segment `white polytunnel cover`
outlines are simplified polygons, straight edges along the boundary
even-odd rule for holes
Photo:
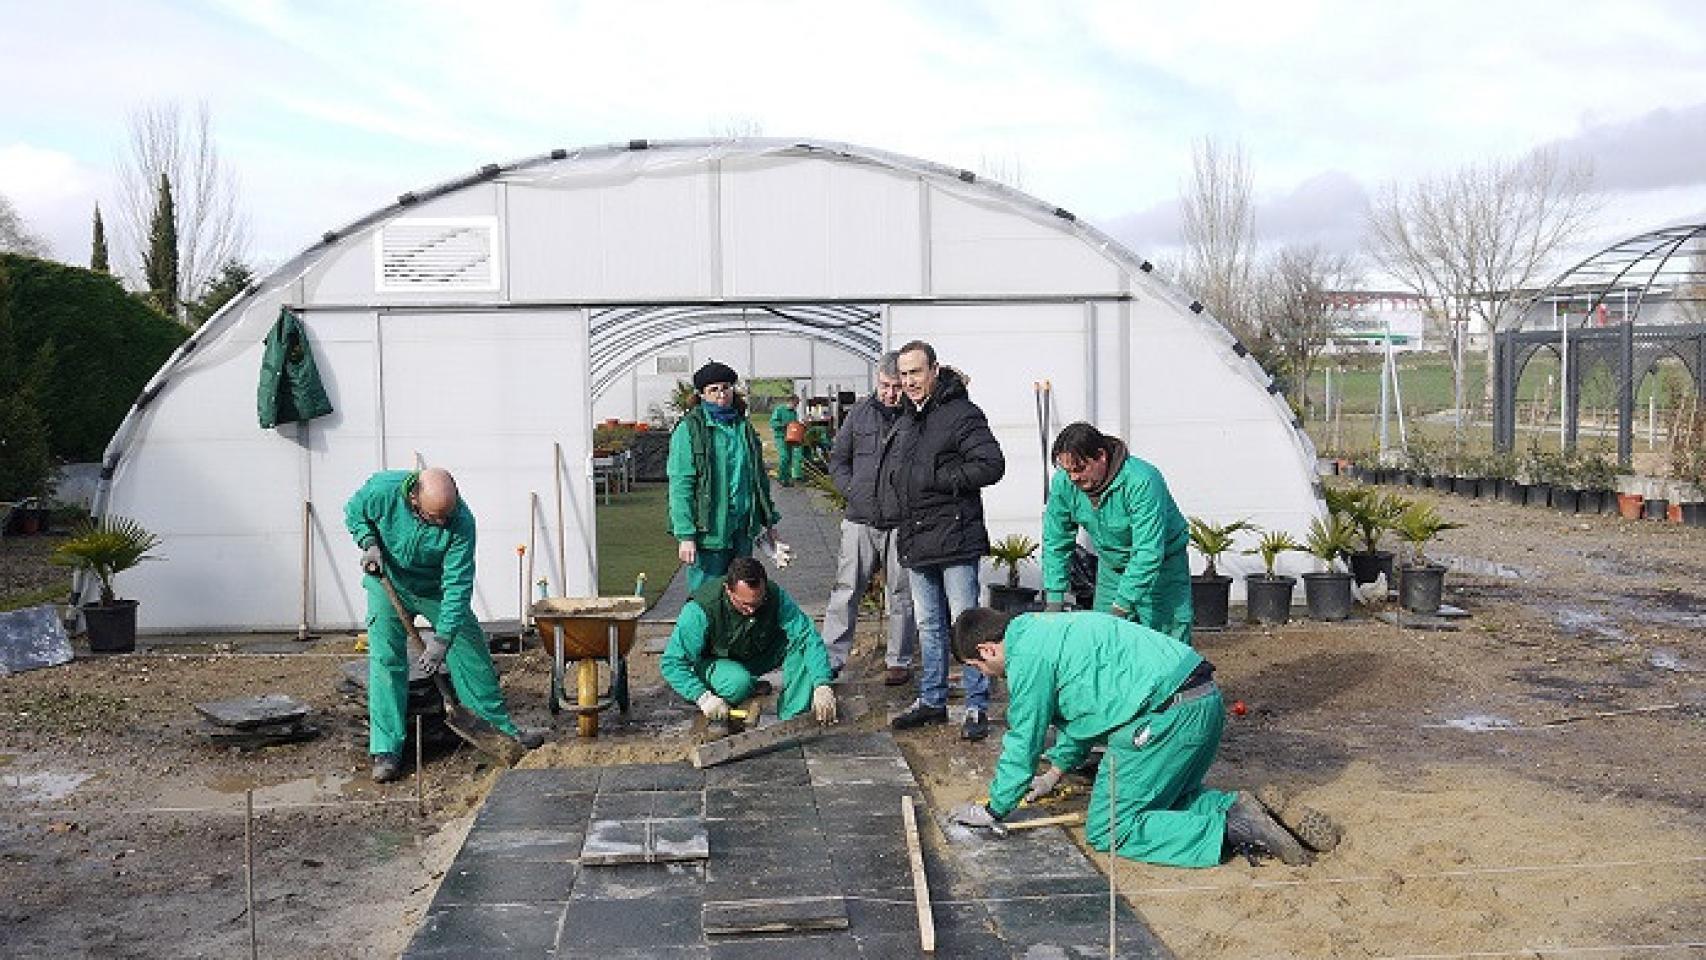
[[[163,537],[162,561],[123,573],[120,593],[137,599],[144,632],[356,628],[365,614],[355,549],[343,527],[342,505],[372,471],[430,464],[452,469],[479,524],[475,612],[483,621],[516,620],[522,608],[516,546],[532,544],[533,575],[564,596],[596,593],[591,445],[595,415],[644,418],[643,393],[712,354],[749,376],[809,369],[821,382],[866,391],[876,356],[917,337],[933,343],[942,362],[964,371],[1008,458],[1007,478],[985,493],[989,533],[1039,536],[1047,458],[1038,401],[1046,382],[1051,430],[1082,418],[1119,437],[1162,470],[1185,514],[1302,533],[1321,511],[1312,447],[1263,371],[1218,323],[1129,252],[1066,212],[967,172],[869,149],[816,141],[740,140],[632,143],[549,153],[421,191],[323,238],[204,325],[158,373],[109,445],[97,511],[133,517]],[[306,423],[259,429],[254,400],[265,337],[285,305],[300,317],[335,413]],[[1259,569],[1256,558],[1234,554],[1221,567],[1234,575]],[[1310,570],[1307,556],[1285,554],[1288,571]]]

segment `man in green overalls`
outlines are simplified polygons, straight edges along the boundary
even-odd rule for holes
[[[1157,468],[1130,454],[1122,440],[1102,434],[1091,424],[1079,422],[1062,429],[1050,453],[1058,469],[1052,477],[1043,525],[1043,582],[1046,610],[1057,612],[1070,585],[1069,568],[1079,528],[1088,531],[1099,558],[1094,610],[1136,622],[1190,645],[1193,613],[1188,552],[1188,525]]]
[[[346,528],[363,551],[361,560],[367,597],[369,745],[374,782],[394,781],[401,775],[409,670],[405,630],[376,574],[385,571],[409,612],[423,616],[434,626],[434,637],[416,662],[428,675],[447,665],[457,699],[479,716],[529,749],[539,746],[544,737],[536,731],[519,732],[507,711],[485,636],[471,609],[475,569],[475,521],[448,471],[434,467],[420,472],[386,471],[374,474],[346,503]]]
[[[695,703],[707,719],[707,736],[727,734],[730,705],[747,703],[755,696],[759,675],[782,668],[782,687],[778,700],[778,718],[785,720],[811,709],[819,722],[829,724],[837,717],[828,652],[813,622],[781,586],[769,583],[764,567],[752,557],[732,559],[726,576],[705,581],[685,603],[660,661],[660,673],[679,695]]]
[[[955,621],[952,647],[955,658],[992,678],[1006,677],[1009,691],[1007,726],[987,804],[967,804],[953,811],[953,820],[971,826],[991,826],[1013,812],[1024,799],[1035,800],[1055,791],[1064,772],[1078,765],[1096,744],[1107,746],[1092,791],[1085,828],[1090,847],[1144,862],[1183,867],[1215,866],[1232,852],[1275,855],[1291,866],[1309,862],[1308,852],[1249,794],[1206,790],[1201,783],[1218,750],[1225,717],[1220,693],[1212,679],[1213,667],[1190,647],[1149,628],[1100,613],[1013,615],[976,607]],[[1058,732],[1046,772],[1033,775],[1051,724]],[[1110,791],[1118,808],[1110,810]]]
[[[782,486],[789,487],[799,479],[799,463],[802,447],[800,442],[788,443],[788,424],[801,421],[798,412],[799,397],[795,395],[787,397],[773,408],[769,420],[777,452],[778,462],[777,477]]]
[[[670,533],[678,540],[678,557],[687,567],[687,588],[692,593],[706,580],[723,575],[733,558],[751,555],[756,536],[779,521],[763,463],[761,442],[746,418],[746,406],[735,390],[737,375],[729,366],[713,361],[702,366],[692,377],[698,400],[671,434],[667,464]]]

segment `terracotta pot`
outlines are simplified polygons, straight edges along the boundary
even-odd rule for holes
[[[1682,505],[1679,503],[1671,503],[1668,508],[1668,519],[1670,523],[1680,524],[1683,522],[1682,513]]]
[[[1640,494],[1618,493],[1617,498],[1618,513],[1623,519],[1634,520],[1641,519],[1644,501],[1644,497]]]

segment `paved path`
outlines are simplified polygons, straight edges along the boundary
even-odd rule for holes
[[[815,619],[821,618],[833,586],[839,550],[841,512],[827,505],[822,496],[802,486],[786,488],[773,484],[772,491],[782,518],[778,528],[782,540],[794,548],[794,560],[787,569],[777,570],[766,561],[772,577],[788,591],[802,608]],[[644,619],[648,621],[673,621],[687,599],[685,569],[679,570]]]

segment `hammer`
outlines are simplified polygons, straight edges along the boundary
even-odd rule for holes
[[[1052,826],[1075,826],[1085,823],[1085,813],[1074,813],[1004,822],[998,821],[989,826],[995,836],[1004,838],[1012,832]]]

